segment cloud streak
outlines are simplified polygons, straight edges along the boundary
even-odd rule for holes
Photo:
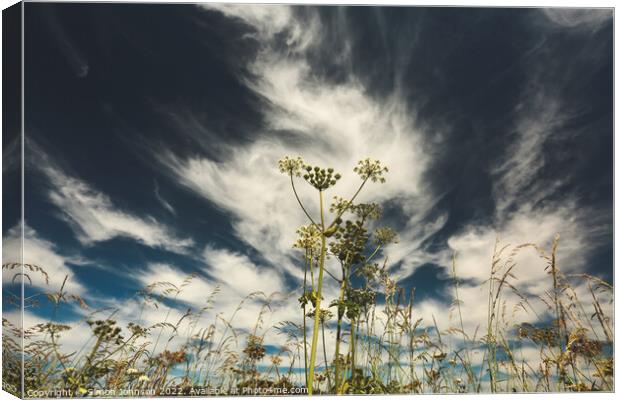
[[[288,177],[278,173],[277,161],[284,156],[301,155],[309,163],[333,168],[344,176],[327,195],[351,196],[361,182],[352,170],[359,158],[379,159],[390,168],[386,184],[366,187],[357,200],[382,203],[387,208],[383,221],[397,229],[400,243],[382,251],[389,260],[391,277],[418,286],[435,285],[430,292],[444,295],[424,297],[415,306],[428,328],[434,318],[442,331],[455,325],[446,302],[455,296],[448,277],[454,254],[467,333],[471,336],[487,319],[485,281],[489,276],[494,247],[507,245],[506,255],[528,241],[548,250],[556,234],[560,234],[558,265],[565,273],[584,272],[591,254],[612,235],[608,212],[588,205],[577,192],[563,190],[574,180],[575,169],[559,167],[557,159],[567,159],[565,145],[591,127],[574,127],[585,111],[573,102],[565,87],[582,80],[576,64],[599,57],[598,47],[583,46],[575,63],[563,66],[556,52],[566,42],[555,40],[564,33],[591,37],[608,23],[608,14],[556,11],[526,12],[528,34],[510,43],[482,38],[491,14],[476,10],[475,26],[455,17],[456,26],[444,32],[447,19],[429,10],[402,21],[386,10],[374,9],[367,14],[344,8],[319,9],[307,6],[203,4],[199,13],[218,13],[204,34],[211,35],[225,17],[231,23],[224,31],[227,39],[218,44],[220,32],[213,36],[203,61],[218,56],[215,77],[231,57],[238,64],[225,71],[227,76],[222,88],[235,87],[223,107],[207,94],[194,104],[194,92],[178,100],[179,83],[150,92],[156,113],[173,124],[136,120],[126,126],[167,126],[187,136],[167,135],[159,142],[156,133],[140,142],[140,155],[151,148],[157,171],[228,215],[232,232],[239,242],[230,247],[218,242],[204,245],[149,215],[119,206],[123,203],[31,146],[40,163],[35,167],[46,179],[45,196],[82,245],[92,247],[115,238],[192,257],[192,267],[175,263],[175,255],[133,266],[130,275],[139,287],[162,281],[182,286],[190,267],[195,269],[189,286],[163,306],[170,307],[169,322],[180,320],[188,306],[195,310],[208,306],[211,294],[220,291],[210,306],[210,318],[235,315],[235,326],[246,333],[253,329],[265,304],[262,294],[246,298],[244,308],[237,307],[242,299],[254,292],[281,293],[273,298],[274,306],[263,322],[266,330],[283,321],[300,322],[301,312],[296,300],[303,274],[297,250],[291,249],[297,227],[307,222],[292,193]],[[544,260],[529,247],[517,253],[514,285],[528,297],[538,315],[551,317],[541,298],[547,295],[551,284]],[[27,245],[36,261],[41,259],[54,273],[54,287],[60,278],[72,273],[69,259],[33,230],[27,230]],[[138,299],[94,299],[118,309],[116,316],[123,325],[139,316],[146,326],[161,322],[161,310],[144,310]],[[154,183],[154,190],[145,192],[162,207],[155,212],[182,218],[191,203]],[[84,64],[72,41],[57,33],[63,52],[79,77]],[[319,212],[316,192],[300,181],[299,196],[315,219]],[[442,274],[436,282],[414,281],[420,267],[430,264]],[[492,52],[489,69],[469,53],[502,49],[501,57]],[[327,277],[323,291],[326,303],[338,296],[337,283]],[[508,290],[503,299],[512,311],[522,299]],[[537,316],[516,309],[515,320],[532,323]],[[482,33],[470,41],[459,29],[473,27]],[[234,43],[230,53],[244,49],[239,58],[215,47]],[[269,335],[267,345],[284,345],[282,335]],[[445,41],[423,40],[429,34],[445,33]],[[85,292],[81,282],[71,279],[73,292]],[[582,298],[588,299],[585,283],[575,285]],[[328,347],[333,345],[334,328],[327,327]],[[259,109],[250,117],[234,107]],[[14,231],[8,249],[18,249]],[[378,27],[375,33],[362,22],[369,20]],[[76,322],[80,329],[69,342],[89,328]],[[377,318],[383,318],[383,304],[377,304]],[[518,34],[526,31],[517,17],[516,27]],[[164,69],[152,74],[157,79],[170,70]],[[571,93],[582,93],[586,80]],[[514,63],[494,62],[505,56]],[[332,257],[327,268],[338,268]],[[382,40],[367,40],[368,32]],[[205,77],[188,75],[188,82]],[[537,356],[525,349],[528,359]],[[182,109],[168,109],[184,102]],[[442,64],[458,65],[458,71]]]
[[[177,253],[185,254],[194,243],[192,239],[179,237],[168,227],[160,223],[152,216],[139,216],[120,209],[116,206],[110,197],[92,187],[88,183],[65,172],[37,147],[33,147],[34,151],[39,154],[37,167],[49,180],[48,198],[57,208],[62,219],[71,226],[78,240],[83,244],[87,245],[112,239],[116,237],[124,237],[132,239],[146,246],[165,249]]]
[[[157,181],[154,181],[154,193],[157,200],[162,206],[165,209],[172,214],[176,216],[176,212],[172,205],[163,198],[160,193],[159,188]]]
[[[51,242],[42,238],[34,229],[25,224],[23,228],[24,232],[23,252],[24,256],[23,263],[38,266],[44,270],[45,274],[24,269],[23,273],[29,276],[23,280],[26,286],[33,286],[39,289],[48,290],[59,290],[66,277],[65,290],[71,294],[82,295],[87,292],[85,286],[77,279],[68,263],[75,260],[71,257],[64,256],[59,253],[57,247]],[[3,238],[3,264],[20,262],[22,249],[21,234],[21,224],[9,229]],[[13,282],[14,273],[21,272],[18,268],[11,273],[3,270],[3,287]],[[15,282],[22,282],[18,278]]]
[[[254,6],[216,8],[217,10],[244,22],[253,28],[261,44],[258,54],[249,67],[253,75],[239,78],[263,100],[266,127],[249,146],[227,148],[225,160],[216,161],[200,156],[187,157],[167,151],[160,151],[156,157],[179,182],[231,214],[236,236],[257,250],[276,267],[300,279],[302,271],[290,261],[292,243],[296,227],[306,222],[298,209],[286,178],[277,172],[277,160],[288,154],[300,154],[309,162],[333,167],[344,175],[332,195],[351,195],[356,189],[360,181],[351,171],[359,160],[368,157],[383,160],[391,169],[387,183],[376,190],[371,189],[361,195],[360,201],[395,200],[397,205],[408,212],[430,205],[421,178],[427,160],[419,133],[403,101],[397,94],[381,99],[372,98],[355,78],[336,86],[315,75],[309,62],[309,49],[321,43],[318,15],[308,12],[300,19],[293,8],[279,6],[275,8]],[[316,198],[308,188],[300,187],[300,196],[316,216]],[[277,43],[281,36],[285,37],[287,46],[284,51]],[[411,219],[411,226],[417,226],[417,215]],[[280,22],[272,25],[268,22],[273,18]]]
[[[529,242],[548,248],[557,232],[561,235],[559,262],[566,273],[582,269],[598,240],[610,232],[597,226],[602,215],[594,209],[582,208],[573,196],[558,200],[553,197],[565,181],[560,178],[550,181],[540,180],[540,174],[548,167],[544,152],[550,140],[574,134],[566,126],[576,115],[561,100],[560,89],[546,84],[547,71],[541,72],[535,63],[514,114],[514,132],[502,160],[490,171],[495,208],[492,223],[484,225],[473,222],[450,234],[443,249],[430,252],[425,246],[426,241],[442,229],[450,212],[437,214],[436,205],[440,195],[433,193],[424,178],[433,161],[434,148],[428,132],[411,117],[416,114],[397,90],[383,98],[372,97],[362,83],[352,75],[339,84],[326,79],[313,69],[311,49],[322,46],[321,19],[310,10],[299,11],[289,7],[263,8],[259,6],[225,7],[207,6],[253,28],[261,49],[249,66],[252,75],[239,77],[264,101],[263,115],[268,127],[247,146],[230,148],[225,159],[216,161],[200,156],[186,157],[167,151],[156,156],[181,184],[198,193],[231,215],[236,235],[266,258],[277,268],[300,278],[300,270],[291,261],[290,242],[296,227],[306,222],[291,196],[285,179],[275,171],[275,161],[285,154],[301,154],[309,162],[333,167],[346,176],[338,186],[338,194],[352,193],[357,182],[346,175],[358,159],[368,156],[382,160],[391,168],[387,184],[365,194],[359,201],[390,201],[397,206],[404,222],[400,228],[401,243],[386,252],[391,262],[400,267],[392,272],[399,278],[405,278],[426,262],[433,262],[448,268],[453,252],[458,252],[458,277],[480,283],[486,279],[496,239],[511,246]],[[535,254],[521,256],[519,286],[533,298],[541,296],[548,287],[543,263]],[[471,316],[471,330],[487,316],[477,311],[487,295],[482,289],[466,289],[466,314]],[[578,19],[577,24],[595,21],[581,16],[552,15],[559,24]],[[432,308],[434,299],[420,305],[449,325],[441,313],[441,307]],[[301,188],[300,195],[304,204],[315,204],[312,193]],[[284,49],[278,40],[286,37]],[[270,18],[278,23],[268,25]],[[310,213],[318,211],[310,205]]]
[[[587,28],[593,30],[597,30],[603,25],[609,22],[613,17],[613,12],[609,9],[600,9],[558,8],[547,8],[542,11],[547,18],[554,23],[564,28]]]

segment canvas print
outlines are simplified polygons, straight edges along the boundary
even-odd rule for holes
[[[25,398],[289,395],[472,394],[536,392],[614,392],[613,180],[613,9],[270,5],[248,4],[49,3],[27,2],[4,11],[2,390]]]

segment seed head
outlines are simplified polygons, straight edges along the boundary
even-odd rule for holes
[[[388,168],[384,166],[377,160],[371,160],[370,158],[366,158],[366,159],[359,161],[357,166],[354,169],[354,173],[355,172],[364,180],[370,179],[372,182],[376,182],[385,183],[385,179],[383,176],[383,174],[388,172]]]
[[[372,219],[376,220],[380,218],[381,214],[381,209],[379,205],[375,203],[361,203],[351,207],[351,211],[360,218],[365,220],[368,219]]]
[[[278,162],[280,172],[293,176],[293,175],[298,177],[301,176],[301,171],[304,165],[303,161],[301,157],[294,158],[286,156]]]
[[[355,206],[349,201],[343,198],[338,196],[334,196],[334,200],[332,204],[330,206],[329,211],[333,213],[341,214],[346,210],[351,208]]]
[[[318,190],[321,191],[328,189],[330,187],[335,185],[340,177],[340,174],[334,174],[333,168],[324,169],[317,166],[313,167],[309,165],[305,165],[303,168],[309,173],[303,175],[303,177],[307,182]]]
[[[387,245],[391,243],[397,243],[397,235],[395,231],[390,228],[378,228],[375,232],[375,243],[378,245]]]
[[[251,360],[256,361],[260,360],[264,357],[266,353],[266,349],[263,345],[263,338],[259,336],[253,335],[249,335],[246,347],[243,351]]]
[[[308,250],[314,250],[318,252],[320,250],[321,234],[320,230],[313,224],[301,227],[297,230],[298,238],[294,244],[293,243],[293,248],[298,248]]]

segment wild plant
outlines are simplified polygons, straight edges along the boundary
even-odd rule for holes
[[[331,223],[326,223],[326,214],[324,192],[334,186],[342,176],[331,168],[322,168],[318,166],[313,166],[304,163],[301,157],[293,158],[286,157],[279,161],[279,168],[281,172],[289,176],[293,192],[300,207],[314,228],[319,231],[320,247],[318,258],[318,274],[315,279],[312,275],[312,289],[310,300],[315,310],[321,310],[323,279],[325,268],[325,259],[328,248],[327,239],[343,229],[341,226],[343,214],[351,209],[356,198],[368,181],[385,183],[384,173],[388,172],[387,168],[381,165],[380,161],[373,161],[369,159],[361,160],[354,169],[363,181],[349,200],[343,200],[336,205],[336,214]],[[318,223],[311,216],[298,195],[295,185],[295,178],[303,177],[306,182],[318,192],[319,214]],[[315,364],[318,347],[318,338],[320,322],[320,311],[314,312],[314,318],[307,378],[308,394],[312,395],[314,387]],[[310,262],[311,276],[313,269],[312,261]],[[338,380],[338,372],[335,379]]]
[[[283,158],[279,169],[289,176],[294,196],[308,222],[298,229],[294,248],[301,252],[303,264],[302,294],[298,298],[303,318],[269,325],[266,320],[272,311],[291,300],[290,296],[251,293],[227,316],[218,310],[215,301],[221,290],[217,287],[199,307],[182,302],[186,290],[191,290],[197,275],[192,273],[177,283],[161,281],[150,284],[130,300],[140,306],[137,317],[125,324],[119,307],[98,309],[67,290],[67,276],[57,288],[56,279],[36,264],[5,263],[2,270],[14,276],[4,282],[25,283],[27,296],[5,290],[5,305],[31,311],[44,304],[49,311],[47,321],[23,328],[3,317],[3,387],[19,394],[23,373],[26,389],[68,390],[76,397],[92,396],[92,389],[122,389],[157,395],[193,395],[196,387],[217,389],[224,394],[236,394],[239,388],[291,388],[306,385],[309,393],[343,394],[513,392],[550,391],[614,391],[614,317],[606,311],[613,300],[613,285],[589,274],[565,273],[557,255],[561,253],[559,236],[547,248],[530,243],[513,246],[497,241],[491,254],[488,279],[483,282],[487,303],[487,319],[471,333],[462,293],[480,283],[461,280],[457,253],[453,254],[448,295],[449,327],[439,326],[434,315],[421,315],[414,300],[415,288],[403,288],[386,255],[385,247],[396,242],[394,230],[378,226],[382,211],[378,204],[355,202],[368,181],[382,182],[387,169],[376,161],[362,160],[354,170],[363,181],[350,198],[335,197],[328,207],[325,198],[341,178],[333,169],[308,166],[299,158]],[[516,256],[530,250],[544,262],[546,292],[534,295],[518,284],[520,266]],[[314,217],[298,195],[296,181],[304,180],[315,192],[319,213]],[[63,344],[79,323],[88,332],[81,348],[70,352]],[[242,309],[259,306],[254,326],[250,329],[237,327]],[[68,323],[59,317],[66,307],[79,311],[82,319]],[[144,323],[143,313],[156,310],[162,314],[158,323]],[[326,284],[334,284],[334,298],[324,299]],[[46,283],[46,289],[38,291],[32,283],[36,277]],[[273,348],[275,334],[283,339]]]

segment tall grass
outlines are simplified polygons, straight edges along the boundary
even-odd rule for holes
[[[308,166],[300,159],[285,158],[280,164],[281,171],[289,175],[294,195],[309,224],[299,228],[294,248],[299,249],[305,277],[300,288],[290,295],[251,293],[227,316],[214,306],[221,290],[217,287],[201,307],[180,308],[182,294],[193,289],[195,273],[177,283],[163,281],[150,284],[135,295],[141,310],[132,322],[119,326],[119,309],[93,309],[81,298],[65,291],[66,281],[54,289],[43,266],[10,263],[3,265],[3,273],[23,277],[29,289],[33,273],[41,276],[49,289],[25,298],[27,308],[36,308],[45,300],[52,306],[49,321],[21,329],[3,317],[3,386],[18,393],[21,383],[21,359],[24,355],[25,391],[44,391],[49,396],[158,396],[232,394],[297,394],[338,393],[436,393],[613,391],[613,322],[603,302],[613,300],[613,286],[588,274],[563,274],[556,258],[562,247],[557,236],[548,250],[531,243],[512,246],[497,241],[488,265],[488,280],[477,285],[486,288],[486,322],[472,332],[462,297],[464,282],[459,277],[458,254],[454,254],[451,267],[452,301],[445,309],[452,315],[450,326],[439,326],[434,315],[421,315],[416,306],[414,288],[401,288],[390,272],[390,264],[383,250],[397,242],[393,230],[376,226],[381,214],[378,204],[354,202],[368,182],[382,182],[387,169],[377,162],[363,159],[355,170],[361,177],[360,187],[347,199],[336,197],[329,206],[325,204],[325,191],[335,185],[341,176],[330,169]],[[532,250],[546,263],[548,291],[537,298],[519,290],[517,255]],[[77,324],[63,323],[60,317],[64,307],[79,307],[89,333],[81,349],[67,353],[63,343]],[[313,217],[298,195],[294,179],[301,178],[316,189],[319,217]],[[298,297],[300,318],[267,325],[275,310]],[[240,315],[249,306],[259,306],[251,329],[238,328]],[[148,325],[141,316],[150,308],[159,311],[162,320]],[[338,289],[335,299],[323,299],[326,281]],[[20,307],[19,297],[5,291],[5,301]],[[518,299],[514,310],[507,309],[507,298]],[[518,319],[525,312],[527,323]]]

